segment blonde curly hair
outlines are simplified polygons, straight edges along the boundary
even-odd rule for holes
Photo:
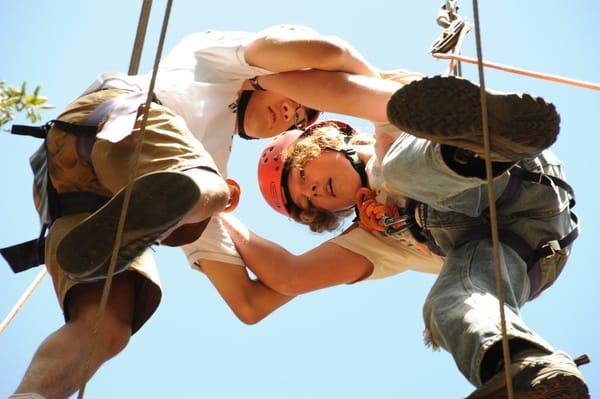
[[[283,155],[285,161],[292,167],[303,170],[306,163],[318,157],[321,152],[325,150],[341,151],[351,145],[371,145],[376,141],[371,135],[354,132],[349,136],[345,133],[334,123],[330,123],[318,128],[314,129],[311,134],[301,138],[287,148]],[[314,208],[308,209],[302,209],[298,207],[291,207],[289,214],[295,221],[308,226],[311,231],[319,233],[326,231],[334,231],[339,227],[343,219],[352,214],[353,210],[351,209],[339,212],[333,212]]]

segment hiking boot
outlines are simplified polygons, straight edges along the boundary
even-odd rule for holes
[[[511,363],[512,381],[515,399],[586,399],[590,397],[587,387],[576,365],[569,355],[560,351],[549,354],[536,349],[524,351],[515,355]],[[473,392],[467,399],[499,399],[507,397],[504,371],[500,371],[485,384]]]
[[[165,232],[175,225],[198,203],[201,193],[195,181],[183,173],[175,172],[158,172],[142,176],[134,181],[129,205],[126,216],[122,238],[115,269],[115,274],[124,271],[132,261],[139,256],[149,247],[157,242]],[[106,278],[110,261],[115,243],[117,229],[126,188],[123,188],[102,207],[82,221],[66,235],[59,244],[57,250],[57,257],[59,265],[71,279],[87,281]]]
[[[414,135],[435,142],[469,150],[483,158],[484,152],[481,104],[479,86],[467,80],[455,77],[434,76],[415,81],[399,89],[390,99],[387,106],[387,115],[390,122],[400,129]],[[486,91],[492,161],[515,162],[521,159],[534,157],[553,143],[559,132],[560,118],[554,106],[541,98],[523,94]]]

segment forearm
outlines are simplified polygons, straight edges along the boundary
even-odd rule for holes
[[[201,260],[199,263],[203,272],[209,279],[218,292],[234,313],[241,321],[247,324],[254,324],[260,321],[282,305],[290,301],[294,297],[279,293],[268,287],[260,281],[251,279],[244,267],[221,262],[206,260]]]
[[[313,31],[312,32],[289,30],[280,32],[257,39],[246,48],[245,53],[246,61],[251,65],[257,66],[275,72],[279,72],[309,69],[318,69],[332,71],[340,71],[352,74],[359,74],[367,76],[378,76],[378,71],[366,61],[362,55],[348,43],[336,36],[323,36]]]
[[[244,236],[238,232],[230,231],[233,240],[240,255],[249,269],[267,286],[281,293],[290,293],[287,288],[289,284],[294,278],[296,270],[292,265],[292,258],[295,256],[282,247],[251,232]]]
[[[391,95],[403,85],[394,81],[355,75],[341,72],[331,72],[315,70],[289,72],[260,76],[259,83],[264,89],[278,92],[285,96],[290,98],[299,103],[318,110],[352,116],[373,121],[387,121],[386,109],[387,103]]]
[[[357,50],[348,43],[339,38],[331,36],[327,38],[338,48],[338,56],[336,57],[325,58],[323,64],[318,69],[330,71],[335,71],[346,72],[350,74],[354,74],[375,77],[379,77],[379,73],[376,68],[369,64]]]
[[[224,224],[231,236],[239,253],[250,270],[266,285],[285,295],[293,296],[319,289],[346,283],[355,282],[371,274],[373,267],[372,263],[366,258],[334,243],[326,242],[300,255],[292,254],[277,244],[251,233],[236,218],[230,217],[224,220]]]

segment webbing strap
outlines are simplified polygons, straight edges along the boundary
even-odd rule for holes
[[[42,237],[12,246],[0,249],[1,254],[9,265],[14,273],[18,273],[40,265],[44,263],[45,237]]]
[[[22,243],[0,249],[0,253],[15,273],[21,272],[40,265],[44,263],[45,239],[46,225],[43,225],[39,238]],[[92,192],[68,192],[59,194],[58,193],[56,198],[58,217],[84,212],[93,213],[108,201],[108,197],[101,196]]]
[[[44,125],[40,126],[16,125],[12,125],[11,129],[11,133],[17,135],[29,136],[44,139],[46,138],[48,130],[51,126],[52,120]]]
[[[577,215],[570,210],[570,217],[575,227],[566,235],[560,239],[552,240],[542,244],[536,248],[532,248],[527,242],[516,233],[500,229],[499,234],[500,241],[512,248],[527,264],[528,272],[540,259],[551,256],[572,244],[579,235],[579,221]],[[496,201],[496,206],[499,207],[512,201],[518,194],[521,188],[521,181],[527,181],[550,186],[554,185],[566,191],[569,196],[569,209],[575,205],[574,190],[567,182],[560,178],[543,173],[529,171],[516,164],[511,170],[510,178],[504,190]],[[412,236],[421,243],[424,237],[428,246],[435,254],[444,255],[429,230],[425,227],[422,228],[415,222],[410,229]],[[478,239],[489,238],[490,234],[488,226],[481,226],[470,230],[458,240],[455,246],[459,246],[467,242]],[[421,217],[426,211],[426,205],[409,199],[405,210],[414,216],[416,207],[420,207]],[[421,226],[425,226],[422,220]]]
[[[553,184],[562,189],[568,193],[570,197],[570,207],[573,207],[575,204],[575,193],[573,187],[566,182],[562,179],[555,176],[550,175],[543,173],[529,171],[523,168],[516,164],[511,170],[511,174],[515,175],[522,179],[526,181],[533,182],[550,186]]]
[[[98,126],[96,125],[83,125],[70,123],[59,120],[52,120],[41,126],[13,125],[11,128],[11,133],[17,135],[36,137],[36,138],[45,139],[50,128],[54,126],[72,135],[83,137],[95,137],[97,132]]]

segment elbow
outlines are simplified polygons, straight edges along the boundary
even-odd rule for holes
[[[233,297],[226,298],[227,303],[237,318],[243,323],[249,325],[256,324],[265,318],[269,313],[264,306],[261,306],[261,302],[254,297],[252,292],[244,292],[242,289],[238,294]]]
[[[241,322],[247,325],[253,325],[258,323],[263,320],[266,316],[266,314],[250,304],[246,304],[248,305],[238,307],[238,308],[234,309],[234,313]]]
[[[237,318],[243,323],[249,325],[256,324],[265,318],[268,314],[254,301],[252,301],[251,297],[243,294],[233,298],[228,298],[227,303]]]

